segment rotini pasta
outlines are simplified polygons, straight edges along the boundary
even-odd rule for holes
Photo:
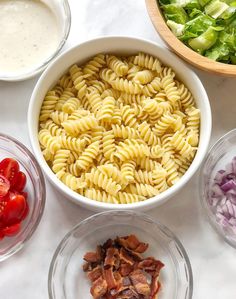
[[[74,64],[56,83],[54,87],[46,93],[39,116],[39,130],[38,137],[43,156],[58,179],[75,192],[98,202],[116,204],[130,204],[142,201],[159,194],[175,184],[189,168],[195,155],[199,140],[200,118],[200,112],[195,105],[193,96],[186,86],[177,78],[175,72],[168,66],[163,66],[157,57],[142,53],[128,57],[120,57],[110,54],[99,53],[83,65]]]

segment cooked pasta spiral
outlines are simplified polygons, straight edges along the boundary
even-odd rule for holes
[[[121,77],[127,74],[128,70],[128,65],[123,62],[115,56],[111,55],[108,55],[107,58],[107,62],[109,67],[115,72],[117,76]]]
[[[112,195],[116,195],[117,193],[121,188],[121,186],[110,178],[109,178],[103,173],[98,169],[94,169],[94,167],[89,174],[88,172],[85,176],[88,181],[90,181],[99,187],[103,189],[107,192]]]
[[[78,160],[76,161],[78,168],[85,170],[87,170],[88,169],[91,164],[92,166],[93,161],[99,153],[100,147],[100,143],[101,142],[97,141],[88,146],[82,153]]]
[[[162,69],[160,61],[152,56],[144,53],[139,53],[138,55],[134,57],[133,63],[138,65],[139,66],[144,67],[150,70],[157,71],[155,72],[160,73]]]
[[[99,71],[105,64],[105,55],[103,54],[99,54],[97,55],[85,65],[83,69],[83,73],[88,75],[92,76],[99,72]]]

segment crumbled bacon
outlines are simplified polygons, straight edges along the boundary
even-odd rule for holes
[[[113,270],[112,267],[107,268],[109,269],[104,269],[104,277],[107,283],[108,289],[109,290],[116,288],[117,284],[115,279],[114,276]]]
[[[155,276],[159,275],[160,271],[164,265],[161,261],[157,260],[156,261],[153,257],[149,257],[145,259],[138,263],[138,268],[143,270],[149,274],[153,276]]]
[[[129,249],[135,252],[142,253],[143,253],[147,250],[148,246],[148,244],[147,243],[143,243],[139,241],[135,235],[129,235],[131,236],[123,237],[124,238],[117,237],[116,242],[122,246],[127,249]]]
[[[106,254],[105,260],[104,262],[104,266],[115,266],[117,264],[117,260],[119,260],[119,253],[118,249],[114,248],[115,247],[111,247],[107,249]]]
[[[105,279],[104,280],[102,276],[98,278],[98,279],[94,281],[90,290],[91,293],[94,299],[99,299],[106,294],[107,290],[107,283]]]
[[[89,278],[91,282],[93,282],[99,278],[101,275],[102,277],[102,270],[101,266],[97,266],[97,267],[87,273],[87,277]]]
[[[133,269],[133,265],[131,264],[126,263],[122,263],[120,266],[119,270],[120,274],[124,277],[128,276]]]
[[[120,260],[125,263],[131,265],[132,265],[136,262],[135,261],[133,258],[126,249],[122,247],[120,250]]]
[[[105,242],[102,246],[98,246],[95,252],[89,252],[85,254],[84,259],[86,262],[83,266],[83,268],[91,282],[92,286],[90,291],[94,299],[157,299],[157,295],[160,289],[159,275],[161,268],[165,265],[161,262],[151,257],[143,259],[141,254],[147,250],[148,244],[139,241],[135,235],[129,235],[131,236],[118,237],[114,240],[110,239]]]
[[[161,285],[159,281],[159,276],[155,276],[157,277],[152,277],[151,284],[151,288],[150,299],[157,299],[157,295],[160,289]]]
[[[143,295],[145,296],[149,296],[150,294],[150,286],[147,281],[147,279],[143,271],[138,269],[137,269],[130,274],[130,278],[135,288],[138,293]]]

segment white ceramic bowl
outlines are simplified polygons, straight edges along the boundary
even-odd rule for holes
[[[212,122],[211,115],[211,110],[206,92],[201,82],[195,73],[183,62],[166,48],[157,45],[151,42],[141,39],[126,37],[102,37],[81,44],[76,46],[62,54],[47,68],[40,78],[34,90],[30,101],[28,113],[28,125],[30,138],[35,156],[49,180],[55,186],[67,197],[76,203],[91,210],[98,211],[116,209],[126,209],[147,210],[164,203],[185,185],[197,170],[206,154],[210,138]],[[45,161],[41,152],[38,140],[38,119],[42,102],[46,93],[68,69],[74,63],[82,64],[97,53],[113,53],[130,55],[140,51],[145,52],[158,57],[164,64],[172,67],[180,80],[184,82],[191,91],[201,112],[201,117],[200,140],[198,150],[192,164],[182,178],[173,186],[162,193],[145,201],[131,204],[111,204],[98,202],[84,197],[71,190],[60,181],[55,175]]]

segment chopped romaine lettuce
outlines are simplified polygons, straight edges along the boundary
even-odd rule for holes
[[[213,27],[209,27],[206,31],[199,36],[188,41],[189,46],[197,52],[202,53],[206,50],[213,46],[216,43],[218,35],[218,31]]]
[[[226,3],[219,0],[212,0],[210,3],[205,6],[205,12],[208,16],[209,15],[215,19],[216,19],[224,13],[229,7]]]
[[[159,0],[162,6],[161,7],[167,20],[167,24],[174,34],[176,36],[188,46],[197,52],[211,59],[226,63],[236,64],[236,0]]]
[[[167,20],[171,20],[177,23],[181,24],[185,24],[188,20],[188,16],[184,9],[182,7],[175,4],[168,4],[164,6],[163,7],[164,14]]]
[[[205,52],[205,56],[216,61],[221,61],[225,56],[229,55],[229,48],[226,44],[218,43],[214,45],[215,46]]]
[[[224,10],[226,11],[222,14],[221,15],[220,17],[223,19],[228,19],[232,17],[235,13],[236,11],[236,7],[233,7],[229,6],[227,10]]]
[[[184,30],[184,28],[185,26],[181,24],[179,24],[171,20],[169,20],[168,19],[167,24],[170,28],[174,34],[174,35],[178,37],[182,35]]]
[[[199,0],[199,3],[201,7],[203,7],[212,0]]]
[[[191,38],[197,37],[206,31],[209,27],[213,27],[217,25],[216,24],[215,20],[208,16],[200,12],[200,14],[195,18],[187,22],[186,23],[183,34],[181,37],[181,40],[185,41]]]
[[[231,63],[235,65],[236,65],[236,55],[231,55],[230,58]]]

